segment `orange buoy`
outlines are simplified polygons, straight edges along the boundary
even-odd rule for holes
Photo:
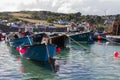
[[[114,57],[118,57],[119,56],[119,52],[115,51],[114,53]]]

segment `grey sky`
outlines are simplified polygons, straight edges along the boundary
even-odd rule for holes
[[[0,3],[0,12],[7,11],[13,11],[28,10],[44,10],[56,12],[67,13],[71,13],[80,12],[84,15],[103,15],[108,14],[106,15],[116,14],[120,14],[120,0],[2,0]]]

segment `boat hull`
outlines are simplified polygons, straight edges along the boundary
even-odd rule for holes
[[[115,42],[120,43],[120,36],[107,36],[107,40],[111,42]]]
[[[31,38],[25,37],[21,38],[20,38],[9,41],[10,46],[15,47],[19,46],[23,44],[30,44],[30,41],[33,42]]]
[[[59,36],[55,36],[51,37],[51,43],[57,45],[57,47],[61,47],[62,48],[66,47],[66,46],[68,43],[68,37],[65,35],[57,35]]]
[[[88,42],[92,41],[91,32],[83,32],[85,33],[80,33],[68,36],[71,38],[76,41],[84,42]]]
[[[42,61],[48,61],[51,57],[52,59],[55,53],[56,47],[55,45],[51,45],[39,44],[41,45],[37,45],[27,46],[26,51],[23,53],[20,52],[20,55],[25,58],[28,58],[33,60]],[[26,47],[25,45],[24,47]]]

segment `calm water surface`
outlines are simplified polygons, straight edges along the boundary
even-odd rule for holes
[[[55,68],[57,71],[58,72],[54,72],[54,67],[50,64],[44,64],[42,63],[29,60],[28,60],[21,58],[16,50],[9,47],[4,43],[6,42],[0,42],[0,80],[120,80],[120,55],[118,58],[114,58],[113,53],[115,52],[113,51],[118,51],[120,54],[120,45],[112,44],[106,44],[106,42],[95,42],[92,44],[82,44],[84,46],[82,46],[72,43],[73,44],[69,44],[67,49],[62,49],[62,51],[60,53],[56,54]],[[82,48],[84,47],[87,48],[87,50]]]

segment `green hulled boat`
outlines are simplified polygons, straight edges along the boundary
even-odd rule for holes
[[[86,32],[78,33],[79,32],[75,33],[73,35],[73,33],[67,36],[72,40],[82,42],[89,42],[93,41],[91,34],[91,32]]]

